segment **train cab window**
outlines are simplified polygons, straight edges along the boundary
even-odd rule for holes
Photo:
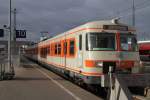
[[[115,35],[114,33],[90,33],[86,34],[86,50],[94,51],[105,50],[113,50],[113,52],[116,48]]]
[[[82,50],[82,35],[79,35],[79,50]]]
[[[136,36],[132,34],[121,34],[120,36],[120,40],[121,44],[120,42],[121,46],[121,50],[130,51],[137,51],[138,49],[137,43]]]
[[[71,40],[70,43],[70,47],[69,52],[70,50],[70,55],[74,55],[75,51],[74,47],[75,49],[75,44],[74,40]]]

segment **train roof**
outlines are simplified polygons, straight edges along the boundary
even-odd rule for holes
[[[129,31],[134,32],[135,30],[135,28],[123,23],[119,22],[119,19],[115,18],[117,19],[108,20],[104,20],[96,21],[88,22],[84,24],[74,28],[70,30],[59,34],[45,40],[38,42],[41,43],[45,43],[51,39],[53,39],[51,38],[55,39],[64,35],[68,35],[68,34],[76,32],[83,29],[94,28],[104,29],[103,28],[103,26],[106,25],[106,26],[109,25],[115,25],[128,27],[127,28],[126,32],[127,31],[131,30]]]
[[[93,24],[102,25],[102,26],[105,25],[123,25],[128,26],[126,24],[120,23],[118,20],[118,22],[113,19],[111,20],[105,20],[95,21],[89,22],[83,25],[89,25]]]
[[[68,31],[66,32],[69,33],[76,30],[83,28],[102,28],[103,30],[103,26],[106,25],[114,25],[123,26],[127,26],[128,27],[128,31],[129,30],[135,31],[135,28],[126,24],[119,22],[119,20],[117,19],[114,19],[110,20],[104,20],[96,21],[88,22],[82,25]]]
[[[150,50],[150,40],[146,40],[148,41],[138,41],[140,51],[141,50]]]
[[[139,44],[150,43],[150,40],[146,40],[144,41],[138,41]]]

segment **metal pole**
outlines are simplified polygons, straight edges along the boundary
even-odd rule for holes
[[[110,86],[111,90],[113,88],[112,75],[112,70],[113,70],[112,66],[109,66],[109,74]]]
[[[17,51],[16,53],[16,7],[13,12],[14,14],[14,24],[13,29],[14,27],[13,34],[13,55],[16,55]]]
[[[13,39],[15,43],[16,40],[16,14],[17,12],[15,7],[14,12],[14,32]]]
[[[113,66],[109,66],[109,76],[110,90],[110,96],[109,100],[117,100],[116,95],[115,97],[114,86],[113,73]]]
[[[10,23],[9,27],[10,31],[8,42],[8,61],[9,71],[11,67],[11,38],[12,28],[11,15],[11,8],[12,10],[11,4],[11,0],[10,1]]]
[[[132,0],[132,25],[135,26],[135,2],[136,1]]]

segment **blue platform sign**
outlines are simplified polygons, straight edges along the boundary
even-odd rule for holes
[[[26,30],[16,30],[16,38],[26,38]]]
[[[4,37],[4,30],[2,29],[0,29],[0,37]]]

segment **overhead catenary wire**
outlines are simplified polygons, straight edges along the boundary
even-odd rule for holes
[[[150,6],[146,6],[139,9],[136,9],[135,12],[136,14],[142,11],[144,10],[142,9],[149,8]],[[120,16],[122,15],[118,16],[121,18],[128,16],[132,15],[131,14],[131,12],[127,12],[129,13],[125,15]]]
[[[121,18],[128,16],[130,16],[132,14],[131,9],[132,11],[132,7],[128,7],[130,8],[123,9],[119,11],[114,12],[113,15],[108,15],[107,17],[113,16],[114,18],[114,16]],[[149,5],[150,1],[150,0],[145,0],[145,1],[134,5],[135,9],[135,14],[140,12],[142,10],[146,8],[150,7],[150,3]],[[123,15],[122,16],[122,14],[123,14]],[[117,15],[118,16],[116,16],[116,15]]]

